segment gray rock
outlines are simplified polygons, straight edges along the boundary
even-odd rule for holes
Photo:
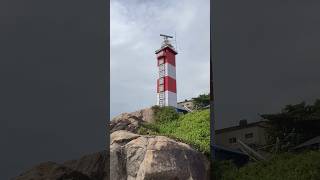
[[[110,173],[115,175],[110,177],[116,177],[116,174],[121,174],[121,179],[132,180],[164,180],[162,179],[171,180],[204,180],[209,179],[208,173],[209,171],[209,162],[205,156],[193,149],[187,144],[175,141],[169,138],[162,136],[151,136],[135,135],[132,133],[124,131],[118,131],[111,134],[111,144],[110,149],[112,153],[110,155],[111,160]],[[121,142],[120,136],[124,138]],[[130,139],[129,137],[135,137]]]
[[[111,146],[110,144],[110,179],[121,180],[126,180],[127,178],[126,169],[126,165],[125,156],[123,150],[120,145],[116,144],[112,144]]]
[[[130,141],[139,137],[141,136],[136,134],[135,134],[128,131],[122,130],[120,130],[115,132],[110,135],[111,140],[111,144],[116,143],[121,144],[126,143]]]
[[[142,137],[135,140],[133,140],[126,144],[124,148],[126,156],[126,167],[127,175],[131,177],[132,178],[137,176],[137,171],[138,173],[141,164],[144,159],[146,151],[147,151],[148,139],[149,138]]]
[[[96,153],[87,155],[86,155],[77,160],[66,161],[63,165],[70,168],[71,169],[78,171],[88,176],[92,179],[101,180],[105,178],[108,174],[107,167],[108,169],[108,162],[107,155],[105,151],[104,151]]]
[[[110,122],[109,126],[110,130],[110,133],[112,133],[119,130],[124,130],[136,133],[139,128],[141,123],[146,122],[148,123],[153,122],[153,112],[152,108],[148,108],[130,113],[123,113],[118,116],[114,117]]]

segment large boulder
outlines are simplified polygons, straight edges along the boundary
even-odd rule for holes
[[[143,109],[136,111],[132,113],[131,114],[137,117],[143,121],[145,122],[149,122],[149,123],[154,121],[153,115],[154,115],[153,109],[151,108],[146,108],[144,109]]]
[[[152,108],[148,108],[130,113],[123,113],[118,116],[115,117],[111,120],[109,125],[110,129],[110,133],[112,133],[119,130],[126,130],[131,132],[136,133],[141,123],[146,122],[148,123],[153,122],[153,112]]]
[[[46,162],[35,166],[29,170],[12,179],[15,180],[109,180],[109,170],[108,168],[109,160],[107,156],[106,151],[102,151],[97,153],[86,155],[77,160],[66,161],[64,164],[60,164],[53,162]]]
[[[209,179],[208,175],[209,169],[209,162],[205,156],[190,147],[189,145],[179,142],[173,140],[164,136],[147,136],[134,134],[128,131],[120,130],[111,134],[110,157],[110,177],[114,177],[119,180],[164,180],[162,179],[171,180],[204,180]]]
[[[63,163],[63,165],[69,168],[80,172],[88,176],[92,179],[99,180],[107,180],[108,172],[109,172],[108,168],[109,160],[107,156],[107,152],[106,151],[103,151],[99,152],[82,156],[80,159],[67,161]]]

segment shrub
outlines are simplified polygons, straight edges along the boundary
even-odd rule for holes
[[[231,162],[233,161],[214,161],[211,170],[211,175],[212,179],[217,180],[222,180],[220,179],[229,180],[234,180],[234,172],[238,171],[237,170],[237,167]]]
[[[147,135],[157,135],[159,131],[159,130],[156,125],[156,124],[143,123],[138,130],[138,134]]]
[[[152,108],[154,112],[154,118],[156,122],[164,122],[177,120],[179,118],[179,114],[177,112],[175,108],[168,106],[164,107],[154,106]]]
[[[202,109],[210,104],[210,94],[202,94],[197,97],[193,98],[192,99],[194,106],[195,109]]]
[[[216,163],[216,173],[214,169],[213,170],[214,174],[218,176],[216,179],[227,180],[231,179],[244,180],[257,180],[255,179],[264,180],[315,180],[319,179],[320,175],[320,152],[311,151],[298,154],[285,153],[278,155],[266,162],[260,162],[250,163],[245,166],[238,169],[231,166],[223,166],[223,164]]]
[[[171,138],[188,144],[209,156],[210,148],[210,115],[209,117],[210,112],[208,109],[206,110],[197,111],[183,115],[179,115],[173,108],[167,107],[161,107],[154,106],[155,119],[155,123],[151,124],[144,124],[139,128],[138,133],[143,134],[148,134],[163,135]]]

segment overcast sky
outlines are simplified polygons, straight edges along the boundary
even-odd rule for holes
[[[111,70],[110,85],[111,91],[110,98],[111,117],[124,112],[129,112],[152,106],[156,104],[156,89],[157,69],[155,51],[160,48],[163,39],[158,34],[163,34],[176,35],[177,39],[178,55],[176,56],[177,92],[178,101],[189,99],[203,93],[208,93],[209,91],[210,25],[210,13],[209,0],[181,0],[169,1],[151,0],[147,1],[137,0],[111,0],[110,35],[110,42]],[[174,39],[172,44],[175,45]]]

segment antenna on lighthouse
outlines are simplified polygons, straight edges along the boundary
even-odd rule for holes
[[[176,32],[175,33],[175,39],[174,37],[175,41],[175,48],[178,52],[177,42],[177,39]]]
[[[160,34],[160,36],[164,37],[164,41],[163,42],[162,47],[167,46],[172,47],[170,48],[175,49],[172,45],[169,40],[169,38],[173,38],[173,36],[166,35],[164,34]]]
[[[164,37],[163,45],[167,45],[172,46],[170,43],[170,42],[168,38],[173,38],[173,37],[168,35],[160,34],[160,36]]]
[[[163,36],[165,41],[169,39],[167,38],[173,38],[173,37],[168,35],[160,34],[160,36]]]

